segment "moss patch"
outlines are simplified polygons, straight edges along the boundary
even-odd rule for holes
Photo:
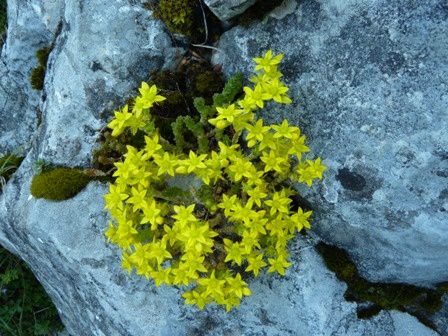
[[[42,90],[44,86],[44,80],[45,76],[46,68],[42,66],[38,66],[32,70],[30,78],[31,87],[35,90]]]
[[[155,12],[155,16],[165,22],[166,26],[171,32],[183,34],[191,37],[192,31],[193,17],[193,9],[194,3],[190,0],[160,0],[156,8]]]
[[[38,61],[39,65],[31,71],[30,79],[31,87],[36,90],[42,90],[44,86],[44,82],[48,57],[53,47],[45,47],[36,51],[36,57]]]
[[[204,43],[204,44],[216,42],[222,32],[221,24],[219,20],[209,9],[205,4],[201,6],[201,2],[196,0],[161,0],[156,4],[147,4],[144,6],[153,11],[154,17],[163,21],[170,32],[184,35],[191,39],[193,43]],[[205,23],[204,21],[205,14]]]
[[[436,289],[423,288],[407,284],[397,283],[372,283],[360,276],[355,265],[350,259],[345,251],[336,247],[320,242],[316,247],[323,258],[326,265],[336,276],[340,280],[346,283],[348,287],[344,295],[345,299],[349,301],[361,303],[370,303],[366,306],[361,304],[358,310],[358,318],[369,318],[377,314],[383,309],[390,310],[397,310],[408,313],[414,316],[422,323],[434,329],[435,327],[430,320],[430,316],[439,310],[442,306],[442,296],[447,288],[446,284],[441,285]]]
[[[31,185],[31,194],[37,198],[42,198],[50,200],[60,201],[72,198],[85,188],[92,179],[92,177],[88,176],[83,170],[74,168],[57,168],[50,171],[46,171],[34,176]]]
[[[6,31],[7,27],[7,1],[5,0],[0,0],[0,36]]]

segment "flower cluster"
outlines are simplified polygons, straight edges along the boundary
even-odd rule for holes
[[[252,294],[246,282],[247,274],[259,275],[264,269],[284,275],[290,265],[287,245],[297,232],[310,227],[309,220],[311,213],[294,204],[293,200],[296,193],[290,185],[299,182],[311,186],[315,179],[321,179],[326,168],[319,158],[315,160],[304,159],[304,154],[310,151],[299,128],[288,124],[286,120],[278,125],[265,125],[263,120],[255,116],[256,110],[264,108],[270,100],[284,105],[292,102],[287,95],[288,89],[280,79],[282,75],[277,68],[283,57],[268,51],[263,57],[255,59],[257,75],[251,79],[255,87],[245,87],[241,98],[224,106],[215,107],[211,116],[201,126],[201,136],[208,141],[209,152],[205,154],[193,149],[181,151],[164,139],[153,121],[149,111],[154,104],[165,100],[158,93],[156,87],[143,83],[132,110],[127,105],[115,113],[115,117],[108,125],[116,137],[127,127],[134,134],[139,131],[144,132],[145,145],[139,148],[128,145],[124,160],[116,163],[115,180],[105,198],[106,206],[113,218],[106,233],[108,239],[123,249],[122,265],[125,269],[154,280],[157,286],[162,284],[185,286],[184,298],[186,303],[196,305],[202,309],[207,304],[214,302],[230,309],[238,305],[243,297]],[[172,185],[183,178],[190,187],[187,193]],[[175,191],[184,196],[176,197]]]

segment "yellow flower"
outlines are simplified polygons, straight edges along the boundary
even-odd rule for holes
[[[237,205],[241,206],[241,205],[236,195],[229,196],[225,194],[223,194],[222,202],[218,204],[219,209],[220,208],[225,210],[224,211],[225,216],[229,217],[233,214],[234,210],[233,210]]]
[[[217,120],[221,120],[222,119],[227,121],[231,124],[237,116],[243,113],[243,110],[237,109],[235,104],[232,104],[224,108],[220,107],[215,108],[218,112]]]
[[[125,187],[122,185],[116,185],[110,184],[109,187],[109,193],[104,196],[104,198],[106,205],[105,207],[108,209],[115,209],[113,208],[123,209],[123,201],[127,199],[129,196],[125,191]]]
[[[190,150],[189,154],[189,158],[187,162],[185,164],[187,167],[187,172],[190,173],[198,169],[208,168],[207,167],[204,162],[207,156],[207,154],[200,155],[196,155],[193,151]]]
[[[205,292],[200,292],[196,290],[192,290],[181,294],[184,298],[186,303],[189,304],[193,305],[195,304],[202,310],[209,301],[208,296]]]
[[[162,284],[170,284],[171,282],[170,278],[171,273],[171,269],[169,268],[165,269],[163,269],[156,271],[154,270],[150,272],[150,275],[153,279],[157,287],[161,285]]]
[[[108,125],[108,127],[112,129],[112,136],[116,137],[120,135],[123,131],[132,115],[128,110],[128,105],[126,105],[120,110],[114,112],[115,117]]]
[[[157,94],[157,88],[155,85],[149,86],[146,82],[142,82],[141,86],[139,89],[140,94],[143,108],[148,108],[152,107],[154,103],[159,102],[160,102],[166,99],[165,97],[158,95]]]
[[[145,200],[146,194],[146,189],[144,188],[138,188],[132,187],[131,192],[132,196],[127,200],[127,203],[132,204],[133,204],[133,207],[134,211],[140,210],[144,208],[146,205],[146,198]]]
[[[227,253],[227,255],[224,261],[229,262],[234,261],[237,265],[241,265],[242,261],[243,261],[243,257],[246,253],[244,248],[238,243],[225,238],[223,241],[224,241],[225,249]]]
[[[277,155],[276,151],[272,150],[271,149],[268,153],[264,152],[260,159],[265,163],[265,167],[264,171],[266,172],[271,171],[282,172],[283,170],[282,164],[287,163],[287,158]]]
[[[252,147],[256,144],[257,140],[259,142],[263,140],[265,134],[270,130],[270,126],[263,126],[263,121],[264,120],[260,119],[253,125],[247,124],[246,128],[248,131],[248,133],[246,137],[246,141],[248,141],[248,147]]]
[[[303,227],[310,229],[309,217],[312,215],[312,211],[310,211],[304,212],[302,208],[299,207],[298,211],[297,212],[291,216],[291,220],[297,225],[297,231],[301,231]]]
[[[242,280],[240,272],[239,274],[238,272],[234,278],[230,277],[226,278],[228,292],[233,294],[237,296],[238,298],[242,298],[244,296],[242,295],[247,296],[251,295],[251,290],[247,287],[247,283]]]
[[[159,136],[156,134],[151,138],[147,136],[144,137],[146,145],[145,144],[144,151],[144,156],[142,157],[144,160],[148,160],[148,159],[153,157],[155,153],[159,153],[162,148],[162,147],[159,143]]]
[[[172,216],[177,222],[183,224],[187,224],[192,222],[196,222],[197,220],[193,213],[196,204],[192,204],[187,207],[183,206],[176,206],[176,204],[173,208],[176,213],[176,214]]]
[[[268,50],[262,58],[257,57],[253,59],[256,64],[257,64],[255,68],[256,71],[262,70],[268,73],[276,68],[283,58],[284,54],[279,54],[275,56],[273,56],[272,50]]]
[[[286,215],[289,211],[289,205],[292,201],[290,198],[286,197],[283,191],[281,192],[275,192],[270,200],[265,201],[266,205],[270,206],[270,215],[273,215],[278,212],[281,213],[286,213]]]
[[[178,240],[184,242],[186,250],[190,250],[194,249],[197,253],[210,252],[212,247],[214,243],[212,238],[218,235],[216,232],[210,230],[208,223],[204,222],[196,222],[190,224],[184,228],[178,238]]]
[[[256,277],[257,276],[258,276],[260,270],[267,265],[263,260],[263,256],[264,255],[255,253],[247,257],[248,262],[248,266],[246,269],[247,272],[252,271]]]
[[[290,127],[287,120],[286,119],[284,119],[281,125],[273,125],[272,128],[277,132],[274,134],[274,138],[280,138],[282,137],[290,139],[292,138],[295,131],[295,129],[294,127]]]
[[[167,174],[171,176],[175,175],[174,171],[176,167],[177,160],[167,152],[164,152],[162,156],[158,154],[154,155],[154,161],[159,167],[158,171],[157,176],[159,176],[166,173]]]
[[[273,272],[277,272],[281,275],[285,275],[285,269],[291,266],[291,263],[288,262],[284,256],[279,256],[276,258],[269,258],[268,261],[270,265],[270,267],[268,270],[269,273]]]
[[[252,110],[258,107],[259,108],[264,108],[264,100],[269,100],[269,95],[265,93],[261,85],[256,85],[253,91],[250,87],[244,87],[245,96],[242,103],[241,104],[245,107],[243,108]]]
[[[262,187],[258,186],[252,189],[247,192],[250,197],[248,201],[248,203],[254,203],[258,206],[261,207],[261,200],[268,196],[267,195],[264,191],[265,191]]]
[[[289,88],[285,86],[282,82],[277,79],[270,80],[272,81],[262,83],[261,84],[265,93],[265,97],[269,100],[273,100],[278,103],[284,103],[284,97],[286,96],[286,92],[290,89]]]
[[[204,294],[207,295],[212,296],[215,300],[224,299],[224,286],[226,282],[225,280],[221,279],[217,279],[215,276],[215,270],[213,270],[210,276],[205,278],[202,278],[198,279],[199,286],[200,285],[204,287]]]

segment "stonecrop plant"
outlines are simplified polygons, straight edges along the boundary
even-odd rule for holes
[[[105,198],[106,206],[113,218],[105,234],[108,240],[122,248],[122,267],[128,271],[153,279],[157,286],[162,284],[178,286],[184,289],[183,297],[186,303],[196,305],[202,310],[209,302],[223,305],[228,311],[239,305],[243,297],[252,294],[246,281],[252,273],[255,277],[266,271],[283,275],[291,264],[287,247],[289,241],[301,230],[310,228],[311,211],[303,210],[295,201],[296,191],[291,187],[295,183],[304,183],[310,186],[317,179],[322,179],[326,168],[319,159],[306,159],[310,150],[305,143],[306,138],[298,127],[290,125],[285,119],[281,124],[268,125],[254,113],[266,107],[268,103],[289,104],[288,88],[281,80],[282,75],[278,68],[284,55],[274,55],[270,49],[263,57],[254,58],[256,75],[251,78],[252,87],[245,86],[241,95],[242,77],[238,75],[230,79],[222,93],[214,96],[212,105],[207,105],[201,97],[195,100],[197,115],[179,116],[172,126],[173,140],[163,136],[150,113],[153,104],[163,104],[164,98],[155,86],[143,82],[132,105],[126,105],[115,113],[114,119],[108,124],[113,136],[118,136],[126,129],[144,134],[144,144],[140,149],[129,145],[122,161],[115,163],[114,182]]]

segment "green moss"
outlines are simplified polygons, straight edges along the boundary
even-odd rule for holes
[[[145,7],[153,11],[154,17],[163,21],[168,29],[172,33],[185,35],[194,43],[212,43],[218,40],[222,30],[220,21],[214,15],[206,5],[201,6],[201,2],[196,0],[161,0],[156,4],[146,4]],[[206,19],[204,20],[204,14]]]
[[[44,47],[36,51],[36,57],[38,61],[41,66],[46,67],[46,66],[50,52],[52,51],[52,47]]]
[[[448,282],[444,282],[439,284],[438,285],[437,287],[439,291],[445,294],[448,294]]]
[[[200,73],[196,76],[194,80],[195,90],[196,96],[204,97],[208,97],[213,96],[214,93],[219,92],[223,89],[223,82],[221,78],[217,78],[217,73],[213,71],[205,71],[207,72]]]
[[[36,90],[42,90],[44,86],[44,82],[48,57],[52,50],[52,46],[46,47],[40,49],[36,51],[36,57],[38,61],[39,65],[31,71],[30,79],[31,87]]]
[[[338,279],[345,282],[348,286],[344,296],[348,301],[352,301],[360,303],[370,303],[370,306],[358,310],[358,317],[363,318],[368,318],[377,314],[383,309],[389,310],[393,309],[409,313],[417,318],[423,323],[432,328],[429,316],[439,310],[442,305],[443,286],[439,286],[439,289],[434,289],[419,287],[407,284],[397,283],[372,283],[360,276],[355,265],[350,259],[345,251],[336,247],[320,242],[316,247],[323,258],[326,265],[331,271],[333,271]]]
[[[247,9],[244,13],[239,16],[235,18],[233,23],[243,26],[247,26],[255,22],[260,21],[268,14],[277,7],[283,3],[283,0],[258,0],[254,5]]]
[[[36,90],[42,90],[44,86],[44,81],[46,69],[44,66],[39,65],[39,66],[33,69],[32,70],[30,78],[31,87]]]
[[[0,36],[6,31],[7,27],[7,1],[5,0],[0,0]]]
[[[83,170],[74,168],[57,168],[53,170],[44,172],[34,176],[31,185],[31,194],[35,197],[58,201],[65,200],[73,197],[86,187],[86,186],[92,178],[83,172]]]
[[[158,8],[155,12],[156,17],[164,21],[167,27],[171,32],[175,33],[179,33],[184,35],[191,36],[192,34],[192,17],[193,9],[192,11],[193,3],[191,0],[160,0],[158,4]]]

